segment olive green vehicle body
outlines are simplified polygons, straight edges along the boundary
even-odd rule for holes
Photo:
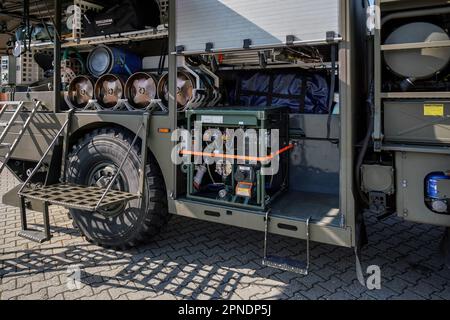
[[[346,247],[355,247],[357,243],[357,216],[363,209],[357,197],[357,186],[355,182],[355,165],[358,122],[356,115],[365,111],[365,93],[363,88],[368,81],[365,77],[365,51],[364,46],[366,19],[365,8],[360,5],[362,1],[346,0],[339,0],[341,9],[340,21],[342,34],[338,52],[340,67],[339,77],[340,103],[340,116],[333,118],[332,132],[339,141],[339,185],[338,206],[330,206],[330,217],[322,212],[322,218],[311,223],[310,240],[317,242]],[[148,148],[154,155],[161,169],[166,186],[169,212],[175,215],[260,231],[265,230],[265,213],[187,199],[184,195],[183,175],[178,167],[172,163],[171,154],[176,142],[171,139],[172,132],[178,128],[178,115],[176,111],[176,83],[177,57],[174,53],[176,44],[176,19],[175,0],[170,0],[169,37],[169,89],[170,95],[168,113],[158,113],[151,115],[148,136]],[[428,210],[420,200],[424,198],[420,183],[411,181],[409,191],[401,190],[402,180],[412,180],[411,166],[417,168],[428,162],[436,160],[438,169],[440,164],[450,159],[450,152],[442,151],[427,152],[422,149],[402,149],[401,145],[393,145],[396,150],[396,185],[398,213],[406,219],[444,226],[450,226],[450,217],[429,214],[424,220],[422,210]],[[27,101],[36,98],[43,102],[48,112],[38,114],[14,153],[13,160],[36,162],[40,160],[46,148],[67,118],[68,114],[58,110],[53,92],[16,93],[15,100]],[[73,113],[69,134],[69,144],[73,145],[86,133],[98,128],[116,126],[136,133],[142,121],[141,112],[82,111]],[[307,232],[306,221],[319,209],[300,203],[304,200],[298,200],[285,209],[280,205],[273,211],[269,224],[270,233],[305,240]],[[378,113],[375,118],[375,127],[382,133],[381,94],[381,58],[379,29],[375,37],[375,96]],[[405,1],[377,0],[383,11],[435,4],[446,4],[446,1]],[[3,202],[10,205],[19,206],[17,190],[13,189],[3,197]],[[304,124],[314,120],[314,115],[303,115],[300,119]],[[380,152],[390,152],[389,147],[382,142]],[[41,210],[40,204],[31,202],[32,209]],[[426,157],[415,159],[417,152],[425,154]],[[15,134],[10,134],[5,142],[14,140]],[[296,214],[287,214],[296,210],[296,206],[303,211]],[[415,162],[402,163],[411,156]],[[320,203],[321,199],[305,199],[305,202],[314,200]],[[169,129],[166,133],[160,132],[160,128]],[[326,138],[319,135],[318,139]]]
[[[449,92],[383,92],[383,65],[383,50],[403,50],[402,44],[388,48],[383,47],[383,23],[393,18],[399,18],[398,13],[417,11],[417,16],[425,14],[428,9],[437,8],[448,10],[449,1],[433,0],[425,1],[403,0],[375,0],[376,5],[380,8],[380,26],[376,28],[374,38],[374,63],[375,109],[373,138],[375,142],[375,151],[381,153],[386,152],[394,154],[395,162],[395,191],[396,211],[398,215],[407,221],[450,227],[450,216],[435,213],[426,207],[424,200],[424,178],[431,172],[447,172],[450,159],[448,148],[450,124],[448,120],[448,103],[450,96]],[[424,104],[444,104],[444,117],[436,118],[424,117]]]

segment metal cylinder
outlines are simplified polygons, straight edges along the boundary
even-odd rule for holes
[[[139,72],[132,75],[127,81],[125,85],[125,97],[128,101],[132,107],[139,109],[143,109],[149,106],[152,100],[156,98],[157,94],[157,79],[154,75],[147,73],[143,72]]]
[[[131,52],[118,48],[101,45],[92,50],[89,54],[87,60],[87,67],[90,73],[95,77],[99,77],[106,74],[121,74],[130,75],[141,70],[142,68],[142,59],[137,55]]]
[[[97,101],[102,108],[108,109],[112,109],[118,105],[119,100],[123,98],[124,88],[124,84],[123,77],[116,75],[110,74],[106,74],[98,79],[95,85],[94,90],[95,97]]]
[[[81,109],[85,108],[88,104],[90,100],[94,99],[94,80],[88,76],[81,75],[74,78],[70,83],[68,89],[68,101],[71,108],[77,109]]]
[[[195,80],[192,75],[187,72],[182,71],[178,71],[177,78],[177,95],[176,99],[178,108],[183,108],[192,99],[193,95],[193,91],[195,88]],[[161,78],[158,83],[157,91],[159,99],[166,105],[168,105],[169,96],[168,79],[168,75],[166,72]]]
[[[401,77],[408,78],[412,81],[419,79],[424,79],[429,78],[445,68],[448,64],[450,60],[450,48],[446,47],[439,48],[426,48],[403,50],[399,50],[385,51],[384,58],[388,67],[396,74]],[[393,45],[407,43],[414,43],[442,41],[448,41],[449,37],[446,31],[434,24],[423,22],[416,22],[403,25],[395,30],[386,38],[385,45]]]

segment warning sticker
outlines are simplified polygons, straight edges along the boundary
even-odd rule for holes
[[[444,104],[425,104],[424,107],[424,116],[444,116]]]

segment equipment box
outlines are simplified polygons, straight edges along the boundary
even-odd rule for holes
[[[386,101],[384,104],[384,130],[385,140],[389,142],[421,143],[431,143],[435,144],[450,143],[450,101],[438,101],[414,100],[412,101]]]
[[[234,49],[241,49],[247,45],[256,47],[269,46],[278,46],[290,41],[295,42],[311,43],[329,40],[330,34],[340,34],[339,18],[341,0],[286,0],[282,1],[262,0],[247,1],[237,0],[178,0],[176,9],[177,21],[176,31],[177,35],[177,46],[182,47],[186,52],[205,51],[206,46],[213,50],[220,51]]]
[[[249,209],[258,209],[263,210],[288,187],[288,153],[291,148],[288,138],[288,108],[264,107],[241,108],[225,107],[220,109],[199,109],[187,111],[189,132],[201,123],[202,128],[199,134],[203,141],[194,141],[192,145],[197,145],[197,152],[188,152],[184,154],[195,155],[200,162],[196,164],[191,163],[185,168],[188,183],[187,198]],[[204,162],[196,156],[202,155]]]

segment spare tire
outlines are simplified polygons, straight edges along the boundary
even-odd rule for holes
[[[158,234],[169,218],[167,206],[167,196],[163,179],[160,169],[153,155],[149,152],[145,173],[145,191],[142,198],[130,201],[126,204],[116,205],[93,213],[75,209],[70,209],[70,214],[81,233],[92,243],[108,248],[124,250],[146,242],[152,237]],[[69,155],[67,177],[68,182],[79,185],[94,185],[105,187],[118,169],[132,143],[134,135],[123,129],[111,127],[97,130],[87,134],[74,145]],[[140,143],[136,143],[112,189],[133,193],[139,193],[139,172],[141,164]]]

